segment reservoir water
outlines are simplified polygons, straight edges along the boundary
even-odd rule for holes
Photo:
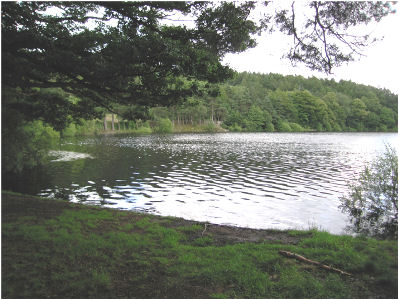
[[[3,188],[41,196],[66,199],[70,201],[128,210],[137,210],[161,215],[182,217],[188,219],[253,228],[304,229],[315,227],[334,233],[342,233],[347,223],[347,217],[339,210],[340,198],[347,190],[347,182],[355,178],[365,165],[384,151],[386,142],[397,147],[397,134],[393,133],[221,133],[217,134],[182,134],[127,136],[113,135],[63,140],[58,151],[51,152],[55,159],[46,165],[27,174],[22,178],[3,178]]]

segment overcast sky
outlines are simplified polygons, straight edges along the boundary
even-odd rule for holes
[[[337,81],[342,79],[373,86],[380,88],[386,88],[399,95],[399,81],[398,74],[399,66],[398,62],[399,46],[399,18],[398,13],[383,18],[381,22],[368,25],[367,31],[373,32],[377,36],[384,37],[383,41],[378,41],[363,52],[367,56],[359,58],[360,60],[351,62],[338,68],[333,68],[333,75],[326,76],[325,74],[310,70],[300,63],[296,67],[292,66],[289,60],[281,58],[283,54],[288,52],[292,38],[288,38],[279,32],[262,36],[257,38],[258,46],[245,52],[238,54],[229,54],[224,58],[223,63],[228,65],[238,71],[245,71],[263,73],[277,73],[285,75],[301,75],[305,77],[333,78]],[[394,7],[398,10],[398,4]]]

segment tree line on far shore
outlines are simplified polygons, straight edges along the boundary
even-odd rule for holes
[[[179,105],[168,107],[157,107],[151,108],[149,117],[154,120],[168,118],[176,125],[188,124],[193,125],[208,123],[218,123],[230,131],[269,132],[332,131],[367,131],[378,132],[397,131],[398,115],[397,95],[385,89],[380,89],[348,81],[325,80],[316,78],[305,78],[301,76],[285,76],[278,74],[263,74],[242,72],[238,74],[232,79],[211,89],[213,95],[209,92],[201,97],[192,97]]]
[[[114,109],[116,114],[104,112],[103,120],[98,119],[95,126],[93,122],[82,122],[86,125],[72,125],[63,131],[64,135],[75,135],[106,131],[133,131],[166,133],[167,132],[181,132],[183,127],[186,131],[216,131],[222,128],[231,131],[258,132],[300,132],[304,131],[333,132],[397,132],[398,114],[397,95],[385,89],[381,89],[348,81],[327,80],[315,78],[305,78],[301,76],[285,76],[278,74],[264,74],[243,72],[238,74],[232,79],[220,85],[207,86],[201,96],[190,97],[179,104],[167,107],[163,106],[145,107],[116,105]],[[77,126],[80,130],[74,130]]]

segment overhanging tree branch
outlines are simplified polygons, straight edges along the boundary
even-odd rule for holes
[[[385,2],[322,2],[312,1],[308,6],[314,10],[314,14],[313,21],[310,17],[302,28],[303,32],[299,32],[294,7],[294,2],[292,2],[290,11],[286,10],[280,10],[276,15],[275,20],[281,31],[293,36],[295,41],[287,57],[294,63],[299,62],[304,63],[312,69],[325,72],[330,74],[333,68],[339,66],[343,63],[353,60],[353,53],[362,57],[362,49],[368,45],[369,34],[358,36],[348,33],[343,33],[342,29],[347,30],[352,27],[362,24],[366,24],[374,20],[377,22],[389,14],[394,12],[389,3]]]

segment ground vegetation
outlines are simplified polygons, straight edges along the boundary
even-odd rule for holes
[[[379,240],[362,237],[340,236],[314,230],[303,231],[293,230],[286,231],[245,229],[156,216],[74,204],[63,201],[2,192],[2,298],[375,298],[398,298],[397,261],[397,241]],[[281,255],[279,251],[292,253],[351,274],[350,276],[336,272]]]

